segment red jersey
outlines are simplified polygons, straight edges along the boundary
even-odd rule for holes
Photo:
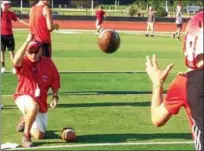
[[[60,88],[60,77],[56,67],[50,58],[44,57],[42,56],[40,61],[38,62],[32,62],[26,57],[23,59],[21,67],[16,67],[17,74],[18,80],[18,85],[16,89],[16,92],[14,96],[14,100],[19,96],[24,95],[28,95],[30,96],[39,104],[40,112],[47,112],[47,96],[48,90],[50,87],[56,89]],[[35,92],[37,88],[38,86],[40,90],[40,95],[39,97],[35,97]]]
[[[16,21],[15,22],[19,19],[18,18],[14,12],[9,11],[3,12],[2,10],[1,14],[2,12],[1,17],[2,15],[1,20],[1,35],[11,35],[13,34],[12,25],[12,21]]]
[[[187,90],[186,81],[187,83],[187,78],[184,76],[178,75],[173,81],[169,87],[167,93],[167,95],[164,101],[164,104],[168,111],[172,114],[177,114],[179,111],[181,107],[183,107],[185,108],[188,115],[189,120],[192,127],[193,122],[191,118],[191,114],[187,99],[186,90]]]
[[[31,32],[34,36],[36,40],[42,43],[51,43],[51,34],[47,27],[46,18],[43,14],[43,10],[46,5],[36,5],[31,8],[30,20],[29,18],[30,30]]]
[[[97,11],[96,12],[96,18],[97,18],[99,22],[103,21],[103,20],[105,13],[103,10],[99,10]]]
[[[204,79],[203,68],[200,69],[191,71],[182,76],[183,75],[178,75],[171,84],[167,92],[167,95],[164,101],[164,104],[168,111],[172,114],[176,114],[178,113],[180,108],[184,107],[188,115],[193,137],[195,142],[195,146],[196,150],[203,150],[204,148],[203,138],[204,124]]]

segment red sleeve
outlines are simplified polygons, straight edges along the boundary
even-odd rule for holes
[[[59,89],[60,87],[60,76],[58,71],[56,67],[52,61],[53,66],[52,64],[52,74],[53,72],[52,77],[51,88],[55,89]]]
[[[178,75],[172,82],[168,89],[166,99],[165,97],[164,104],[165,106],[169,112],[169,113],[173,114],[177,114],[179,111],[180,107],[184,106],[184,105],[186,101],[186,84],[187,78],[183,76],[179,75]]]
[[[18,74],[22,73],[24,68],[23,68],[26,64],[27,66],[26,60],[24,58],[22,61],[22,65],[20,67],[16,67],[15,65],[16,73]]]
[[[17,15],[16,14],[12,12],[11,14],[11,16],[12,14],[11,19],[16,22],[18,19]]]

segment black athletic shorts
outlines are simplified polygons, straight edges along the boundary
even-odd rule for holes
[[[6,47],[8,51],[14,51],[15,49],[15,43],[14,36],[12,35],[1,35],[1,51],[6,51]]]
[[[182,24],[176,24],[177,26],[177,28],[182,28]]]
[[[45,56],[51,58],[51,43],[41,43],[42,51],[42,56]]]

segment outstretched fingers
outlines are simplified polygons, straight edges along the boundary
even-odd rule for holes
[[[152,62],[149,56],[146,56],[146,67],[152,67]]]
[[[174,64],[169,64],[164,71],[163,70],[162,77],[163,81],[165,81],[166,77],[167,77],[171,69],[173,68]]]
[[[153,54],[152,59],[152,63],[155,68],[159,69],[159,68],[156,56],[157,55]]]

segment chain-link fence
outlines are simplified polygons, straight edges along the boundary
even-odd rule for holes
[[[148,8],[151,4],[157,12],[162,11],[158,17],[170,17],[175,17],[176,7],[176,1],[170,0],[65,0],[50,0],[50,7],[52,7],[53,11],[53,15],[62,15],[75,16],[73,15],[80,16],[94,16],[95,14],[95,10],[99,5],[103,6],[103,7],[107,14],[107,16],[117,16],[126,17],[130,16],[129,12],[130,6],[135,6],[136,10],[135,9],[135,14],[131,17],[146,17]],[[21,14],[28,14],[29,11],[31,6],[35,4],[39,0],[12,0],[13,10]],[[188,17],[203,9],[203,7],[200,2],[200,0],[194,0],[190,3],[185,3],[183,6],[183,15],[184,17]],[[162,12],[164,15],[162,16]]]

